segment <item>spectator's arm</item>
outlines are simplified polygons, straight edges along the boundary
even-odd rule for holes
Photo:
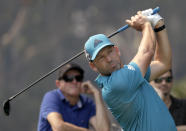
[[[105,106],[104,105],[101,94],[101,92],[89,82],[91,81],[87,81],[82,84],[83,89],[84,89],[83,93],[93,94],[95,100],[96,108],[96,115],[94,116],[90,119],[90,123],[96,131],[110,131],[110,122],[108,116],[107,110]]]
[[[59,113],[55,112],[52,112],[48,114],[47,119],[49,122],[51,126],[53,131],[88,131],[88,129],[80,127],[77,126],[67,122],[64,122],[62,117]]]

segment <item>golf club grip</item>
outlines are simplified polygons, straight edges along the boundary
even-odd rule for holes
[[[115,35],[127,29],[129,26],[127,23],[126,25],[120,28],[115,32],[108,36],[108,38],[110,38]],[[153,11],[152,15],[157,13],[161,10],[159,9],[161,8],[157,7],[153,9]]]

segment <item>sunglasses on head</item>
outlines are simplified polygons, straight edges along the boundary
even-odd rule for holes
[[[166,83],[171,83],[173,78],[174,77],[170,76],[168,77],[164,77],[155,79],[154,82],[157,83],[161,83],[164,79]]]
[[[83,76],[81,75],[71,75],[73,76],[68,75],[70,76],[66,75],[61,78],[62,79],[66,82],[72,82],[74,79],[78,82],[82,82],[83,80]],[[59,78],[59,80],[60,80],[60,79]]]

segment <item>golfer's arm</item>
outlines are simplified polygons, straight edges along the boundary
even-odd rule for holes
[[[142,31],[142,39],[140,43],[140,45],[138,51],[136,55],[133,59],[132,62],[135,62],[139,67],[141,71],[143,76],[145,76],[145,74],[149,65],[150,65],[152,59],[155,51],[156,44],[156,40],[155,35],[150,23],[148,21],[145,25],[144,29]]]
[[[91,125],[93,126],[96,131],[110,131],[110,122],[108,116],[107,110],[105,106],[104,107],[104,103],[100,92],[99,91],[95,93],[94,92],[94,96],[96,105],[96,115],[91,118],[90,121]]]
[[[165,28],[164,30],[160,31],[156,33],[155,32],[157,41],[156,48],[154,58],[154,59],[151,64],[150,67],[151,65],[151,73],[150,80],[152,80],[156,78],[162,74],[168,71],[171,67],[172,58],[172,54],[170,44],[168,38],[167,32]],[[164,25],[164,23],[161,19],[161,22],[160,20],[155,28],[162,27],[160,26]]]
[[[53,131],[88,131],[88,129],[79,127],[70,123],[66,122],[64,122],[62,117],[59,113],[55,112],[52,112],[48,114],[47,119],[49,122],[51,126]]]

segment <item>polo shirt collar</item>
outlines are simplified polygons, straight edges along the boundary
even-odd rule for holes
[[[173,104],[176,108],[180,108],[181,105],[179,101],[171,95],[170,96],[172,103],[171,105],[173,106]]]
[[[80,98],[77,104],[78,108],[82,108],[83,104]]]
[[[65,98],[65,97],[59,88],[58,90],[57,88],[57,91],[59,95],[61,100],[64,100]]]
[[[83,107],[83,103],[84,101],[82,96],[80,95],[79,101],[78,102],[75,106],[79,107],[77,108],[82,108]],[[67,103],[68,102],[63,94],[60,89],[57,89],[57,91],[59,95],[61,100],[64,101],[64,99]]]
[[[108,76],[103,76],[99,74],[97,78],[96,77],[95,81],[98,85],[99,88],[103,88],[103,83],[108,80]]]

